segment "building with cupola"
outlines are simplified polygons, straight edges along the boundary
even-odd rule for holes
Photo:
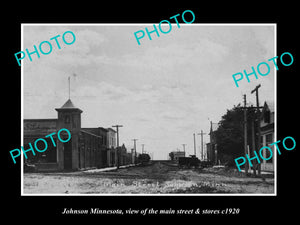
[[[111,128],[96,127],[88,128],[81,128],[81,116],[83,112],[81,109],[76,107],[69,98],[62,107],[54,109],[57,111],[57,118],[51,119],[24,119],[24,140],[23,145],[25,150],[29,148],[29,143],[33,144],[36,139],[41,138],[45,139],[48,144],[48,149],[43,152],[39,152],[35,151],[35,155],[31,152],[27,152],[27,160],[24,156],[25,164],[29,164],[34,165],[36,171],[62,171],[109,167],[120,165],[132,164],[132,160],[131,153],[128,153],[124,144],[118,148],[116,145],[116,131]],[[50,138],[46,138],[44,137],[54,132],[57,133],[61,128],[65,128],[69,130],[71,134],[71,139],[67,142],[62,142],[58,140],[57,136],[53,135],[53,139],[56,144],[54,147]]]

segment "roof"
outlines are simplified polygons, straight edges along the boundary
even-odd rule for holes
[[[79,109],[80,108],[75,107],[71,100],[72,99],[68,99],[61,108],[56,108],[56,110],[71,109],[75,109],[80,111],[81,112],[83,111]]]
[[[65,104],[60,108],[76,108],[70,99],[68,99],[66,103],[65,101]]]
[[[106,132],[108,132],[108,129],[101,127],[99,127],[97,128]]]
[[[115,133],[117,132],[112,128],[106,128],[106,129]]]
[[[103,138],[102,137],[93,133],[87,131],[83,129],[81,129],[80,132],[85,133],[89,135],[94,136],[99,138]]]
[[[272,101],[265,101],[264,103],[264,107],[266,107],[271,111],[269,112],[274,112],[275,107],[274,106],[274,102]]]
[[[50,119],[25,119],[22,121],[27,122],[37,122],[41,121],[42,122],[46,122],[48,121],[51,122],[59,120],[56,118],[50,118],[52,119],[48,118]]]

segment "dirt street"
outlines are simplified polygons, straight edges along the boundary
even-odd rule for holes
[[[247,177],[243,174],[233,169],[227,170],[223,168],[187,169],[180,169],[175,165],[168,162],[158,161],[146,166],[139,166],[110,171],[82,171],[63,173],[24,173],[24,194],[117,194],[148,194],[191,193],[195,194],[208,193],[226,193],[230,194],[239,193],[257,193],[255,194],[267,193],[271,194],[274,193],[274,179],[273,175],[268,175],[261,178]]]

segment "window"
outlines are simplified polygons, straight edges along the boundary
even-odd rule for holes
[[[70,116],[69,115],[65,115],[64,121],[65,120],[64,122],[68,124],[69,122],[70,124]]]
[[[47,143],[47,147],[45,151],[41,152],[35,150],[34,141],[30,142],[32,146],[35,151],[35,155],[34,156],[32,152],[29,152],[25,155],[29,158],[26,161],[30,163],[52,163],[57,162],[57,147],[54,147],[54,146],[51,139],[49,138],[43,138]],[[42,141],[40,141],[36,143],[36,147],[41,150],[45,149],[46,146],[44,142]],[[29,144],[25,142],[24,149],[26,150],[30,148]],[[58,142],[57,141],[56,138],[53,138],[54,143]]]
[[[270,123],[270,111],[268,110],[264,112],[264,122],[266,123]]]

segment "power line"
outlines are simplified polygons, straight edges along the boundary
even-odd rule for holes
[[[136,158],[137,154],[136,149],[136,141],[139,139],[132,139],[134,142],[134,153],[135,151],[134,156],[134,164],[136,164]]]
[[[186,144],[182,144],[184,153],[185,153],[185,148]]]

